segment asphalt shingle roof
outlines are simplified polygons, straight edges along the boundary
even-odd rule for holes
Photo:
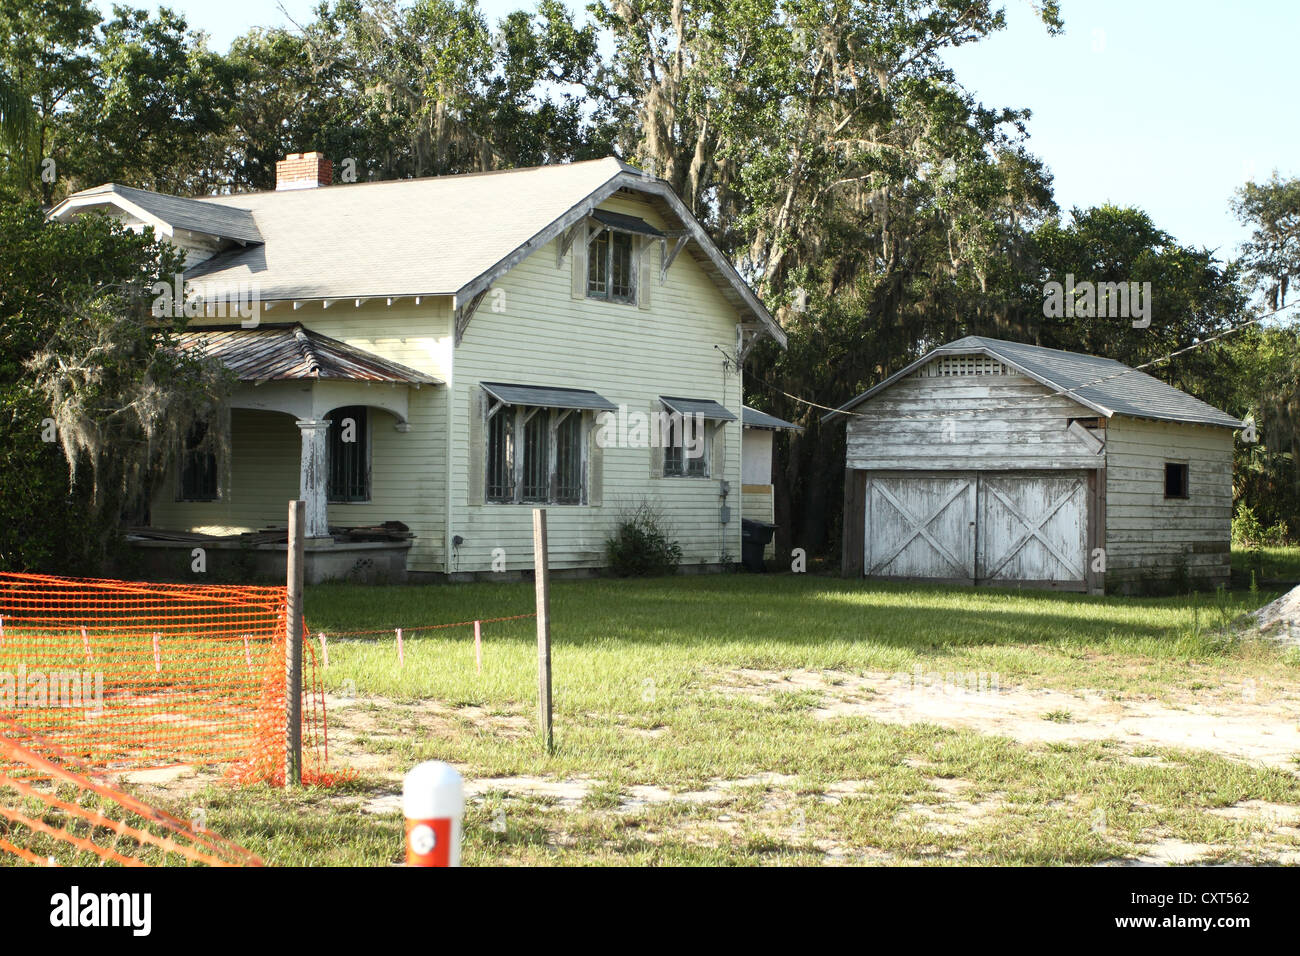
[[[667,207],[674,235],[692,238],[691,254],[740,313],[754,316],[782,347],[787,339],[779,325],[668,184],[610,157],[598,160],[501,171],[184,199],[110,184],[74,194],[50,212],[53,218],[76,214],[83,206],[128,201],[170,224],[255,245],[221,251],[186,270],[186,279],[201,298],[251,286],[262,301],[335,300],[455,295],[457,307],[470,302],[502,274],[586,216],[598,213],[601,220],[653,236],[660,233],[645,222],[595,207],[623,189],[646,196]]]
[[[1109,417],[1114,414],[1159,420],[1235,428],[1243,427],[1240,420],[1154,377],[1112,359],[979,336],[968,336],[937,348],[898,373],[842,406],[836,411],[847,411],[938,356],[956,354],[985,354],[1018,369],[1043,384]]]
[[[243,208],[214,203],[201,199],[184,198],[110,183],[77,193],[77,197],[116,197],[138,206],[151,215],[174,227],[243,242],[260,243],[262,237],[252,213]]]
[[[239,206],[253,213],[266,243],[261,246],[229,251],[209,259],[185,274],[199,286],[254,281],[263,300],[304,299],[454,294],[564,214],[626,167],[614,159],[488,173],[378,182],[205,198],[199,202],[212,207]]]

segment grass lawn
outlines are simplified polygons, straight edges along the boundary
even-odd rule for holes
[[[1263,547],[1253,551],[1234,548],[1232,555],[1232,570],[1248,582],[1251,570],[1255,571],[1257,581],[1280,581],[1300,583],[1300,547]]]
[[[385,865],[401,857],[400,778],[417,761],[442,758],[459,766],[471,789],[463,855],[466,864],[893,863],[1083,864],[1140,859],[1300,861],[1300,745],[1289,751],[1300,678],[1300,654],[1223,631],[1234,618],[1276,596],[1264,591],[1153,599],[879,585],[802,575],[729,575],[555,582],[553,589],[556,753],[545,755],[535,737],[536,645],[532,619],[484,626],[483,674],[479,675],[469,628],[410,633],[420,625],[531,612],[532,586],[520,583],[394,588],[328,585],[309,588],[305,612],[312,632],[406,627],[405,664],[399,668],[393,635],[330,640],[327,685],[333,757],[359,771],[356,780],[330,790],[204,789],[184,799],[205,806],[209,826],[275,863]],[[1258,739],[1274,747],[1258,759],[1215,749],[1240,726],[1262,729],[1237,741],[1247,751]],[[973,692],[947,686],[974,673]],[[920,688],[927,675],[940,675],[940,690]]]

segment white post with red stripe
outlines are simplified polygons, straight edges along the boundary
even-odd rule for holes
[[[403,804],[406,838],[406,862],[408,866],[459,867],[464,807],[464,785],[460,774],[446,762],[428,761],[418,765],[405,775],[403,787]]]

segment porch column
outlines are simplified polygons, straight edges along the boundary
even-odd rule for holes
[[[300,476],[300,497],[305,501],[305,538],[328,537],[327,493],[327,430],[331,422],[327,419],[297,421],[302,441]]]

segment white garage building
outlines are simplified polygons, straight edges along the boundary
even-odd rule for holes
[[[1228,583],[1232,497],[1233,431],[1244,423],[1159,380],[1109,359],[974,336],[941,346],[825,417],[844,419],[848,428],[842,570],[850,576],[1102,592],[1139,590],[1176,580],[1205,587]]]

